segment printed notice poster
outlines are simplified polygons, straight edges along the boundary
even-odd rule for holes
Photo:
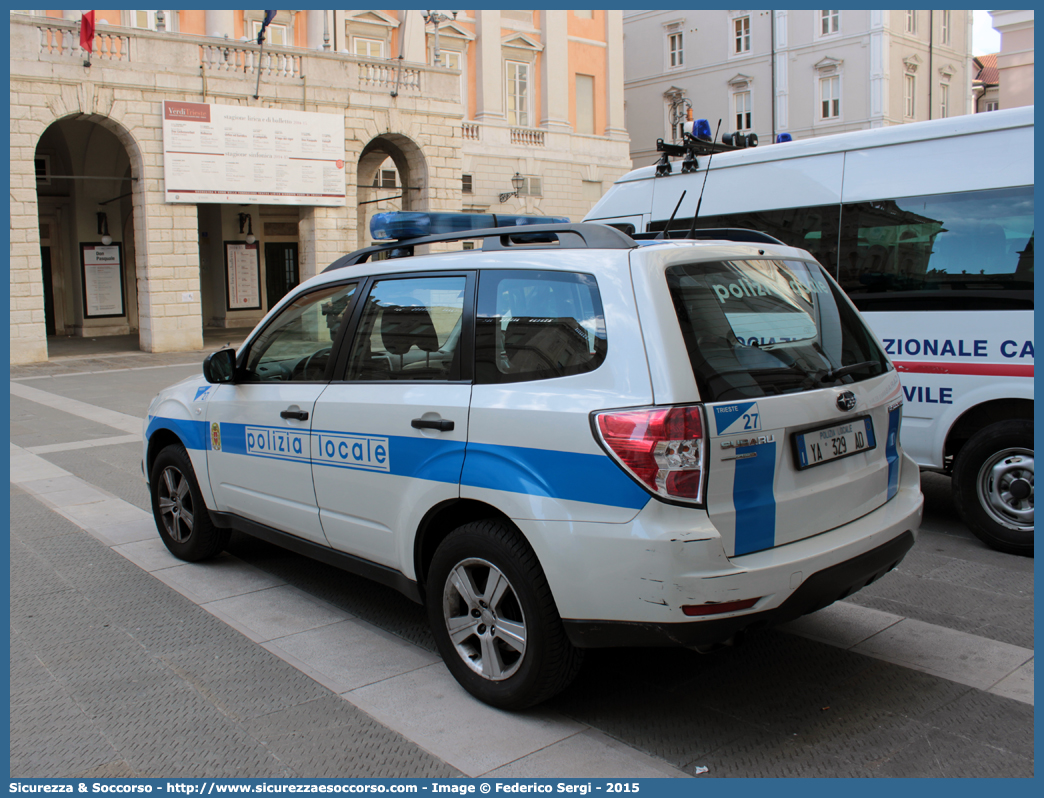
[[[124,306],[121,244],[115,243],[111,245],[91,244],[81,244],[81,274],[83,282],[84,312],[86,318],[125,316]]]
[[[215,203],[328,206],[346,206],[344,123],[343,115],[200,103],[163,101],[163,133],[165,198],[168,203]]]
[[[261,308],[260,288],[259,247],[257,243],[250,244],[225,242],[226,260],[227,310],[252,310]]]

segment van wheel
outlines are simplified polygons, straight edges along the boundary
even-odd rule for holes
[[[1033,421],[1013,420],[997,423],[985,428],[972,437],[956,455],[953,473],[953,496],[958,512],[974,534],[988,545],[1003,552],[1033,556],[1034,501]]]
[[[193,562],[209,559],[224,550],[231,536],[231,530],[217,527],[213,524],[201,495],[188,454],[181,445],[172,444],[162,449],[153,463],[150,476],[150,490],[154,518],[162,540],[170,552],[180,559]]]
[[[534,553],[519,533],[505,523],[489,520],[469,523],[452,532],[438,547],[430,567],[427,588],[427,609],[431,628],[441,655],[453,676],[471,695],[497,708],[519,710],[539,703],[562,691],[576,676],[583,654],[569,643],[544,573]]]

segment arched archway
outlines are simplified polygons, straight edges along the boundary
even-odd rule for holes
[[[64,338],[127,336],[124,346],[141,346],[135,237],[140,226],[135,224],[142,201],[136,178],[141,172],[141,153],[132,135],[120,123],[101,115],[74,114],[55,119],[41,132],[35,151],[36,195],[40,237],[40,265],[35,277],[41,281],[48,346]]]
[[[386,133],[373,139],[363,148],[358,161],[357,180],[358,247],[370,245],[369,222],[374,213],[392,210],[423,210],[428,208],[430,199],[428,165],[421,148],[410,138],[401,134]],[[394,166],[394,181],[388,181],[389,163]]]

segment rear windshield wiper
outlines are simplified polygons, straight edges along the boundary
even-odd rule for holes
[[[878,361],[864,361],[861,362],[826,371],[817,378],[819,382],[824,383],[830,381],[835,381],[849,374],[867,367],[880,365]]]

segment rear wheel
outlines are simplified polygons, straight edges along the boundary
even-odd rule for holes
[[[516,529],[495,520],[469,523],[452,532],[438,547],[432,562],[427,585],[427,608],[432,631],[443,659],[454,677],[467,691],[484,702],[500,708],[517,710],[540,703],[564,689],[575,677],[581,662],[581,654],[568,640],[545,577],[534,553]]]
[[[188,561],[201,561],[215,556],[225,548],[230,538],[231,530],[217,527],[212,522],[200,492],[188,454],[181,445],[169,445],[158,454],[151,469],[150,488],[153,513],[161,538],[166,546],[176,557]]]
[[[1013,420],[996,423],[980,431],[965,444],[955,459],[953,474],[953,494],[957,509],[974,534],[991,547],[1013,554],[1033,555],[1034,513],[1034,478],[1033,425],[1031,421]]]

